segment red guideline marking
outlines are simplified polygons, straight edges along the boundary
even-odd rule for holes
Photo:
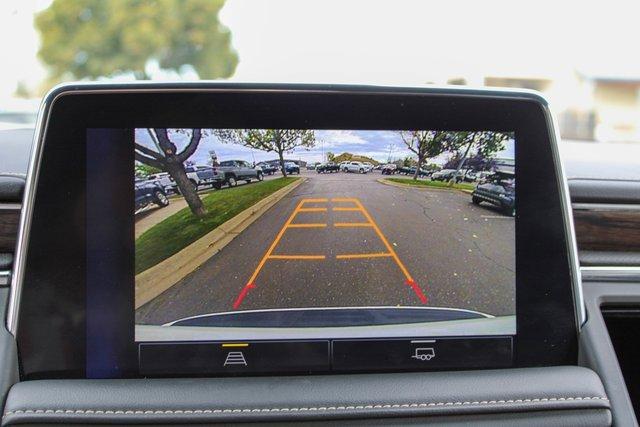
[[[405,282],[407,285],[411,287],[420,300],[422,304],[427,304],[428,300],[428,299],[419,286],[415,281],[411,279],[407,279]]]
[[[252,283],[248,283],[241,291],[235,301],[233,305],[233,310],[238,309],[241,304],[243,300],[246,296],[249,290],[255,288],[255,285]]]

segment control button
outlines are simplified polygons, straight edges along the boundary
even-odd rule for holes
[[[329,341],[263,341],[253,342],[165,343],[139,343],[139,372],[144,375],[188,375],[258,373],[329,371],[330,367],[330,346]]]
[[[333,340],[332,345],[332,365],[334,370],[341,371],[366,370],[415,370],[435,368],[439,369],[448,368],[482,368],[505,367],[512,366],[512,337],[500,337],[480,338],[470,337],[467,338],[405,339],[371,340]]]
[[[433,347],[427,347],[423,348],[416,348],[414,354],[410,357],[417,359],[421,361],[428,361],[435,357],[435,351]]]

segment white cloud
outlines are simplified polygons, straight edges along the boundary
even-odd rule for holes
[[[327,130],[325,131],[317,131],[317,139],[324,141],[324,148],[330,148],[347,145],[364,145],[368,143],[364,138],[354,131],[348,130]]]

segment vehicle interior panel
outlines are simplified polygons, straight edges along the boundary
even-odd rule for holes
[[[56,88],[44,99],[27,176],[0,176],[0,308],[7,322],[0,330],[0,387],[4,400],[3,425],[183,425],[187,424],[412,425],[636,425],[640,384],[636,345],[640,315],[640,180],[567,176],[558,151],[559,139],[547,101],[533,91],[322,85],[169,83],[165,84],[74,84]],[[309,165],[282,152],[263,156],[257,147],[288,136],[307,151],[335,136],[360,140],[428,138],[465,158],[455,169],[376,163],[366,156]],[[463,169],[467,154],[476,150],[494,157],[479,170]],[[198,214],[196,199],[207,214],[223,206],[215,223],[206,215],[191,223],[189,218]],[[424,251],[420,244],[423,232],[432,245]],[[179,157],[181,170],[163,161]],[[452,223],[453,239],[439,224]],[[305,292],[287,290],[289,285],[304,286]],[[235,146],[243,156],[224,151]],[[464,269],[477,272],[471,280]]]

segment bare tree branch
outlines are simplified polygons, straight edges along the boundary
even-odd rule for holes
[[[162,150],[163,150],[163,154],[167,157],[175,155],[177,151],[177,148],[175,144],[171,142],[168,136],[168,132],[166,128],[154,128],[154,131],[158,139],[159,144]]]
[[[187,146],[181,153],[176,156],[179,162],[185,162],[190,156],[194,154],[197,148],[201,138],[202,134],[201,129],[193,129],[191,138]]]
[[[163,170],[165,169],[163,163],[155,159],[148,157],[147,157],[136,151],[135,154],[135,160],[136,160],[140,162],[149,166],[152,166],[157,168]]]
[[[135,149],[146,155],[151,157],[157,160],[163,160],[163,156],[161,154],[154,151],[136,142],[134,145]]]

